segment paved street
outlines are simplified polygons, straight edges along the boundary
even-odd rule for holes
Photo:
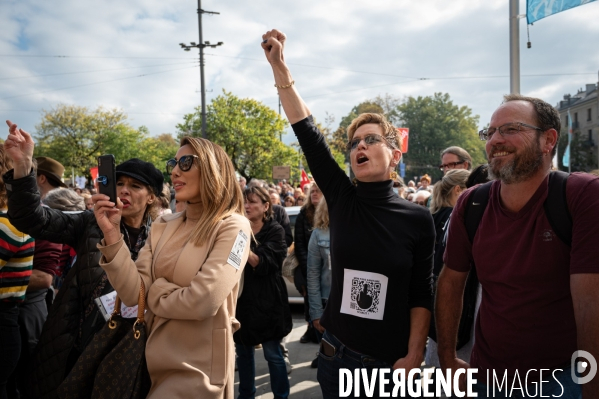
[[[303,318],[303,313],[300,306],[292,306],[293,321],[294,325],[292,332],[285,338],[286,346],[289,351],[289,357],[292,364],[292,371],[289,377],[291,389],[290,398],[295,399],[322,398],[322,395],[316,377],[317,369],[312,369],[310,365],[318,349],[318,345],[313,343],[302,344],[298,341],[306,329],[306,323]],[[255,353],[256,367],[256,386],[257,390],[256,399],[268,399],[273,398],[270,388],[270,381],[267,363],[264,359],[262,349],[257,349]],[[235,396],[238,394],[238,376],[236,372]]]

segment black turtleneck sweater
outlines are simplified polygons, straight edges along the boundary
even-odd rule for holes
[[[407,354],[410,329],[410,308],[419,307],[431,310],[433,297],[432,284],[433,252],[435,240],[435,231],[432,217],[428,209],[400,198],[392,189],[392,181],[353,184],[336,163],[322,135],[313,123],[311,116],[292,126],[308,162],[311,171],[327,202],[330,219],[332,277],[330,297],[320,323],[349,348],[392,364]]]

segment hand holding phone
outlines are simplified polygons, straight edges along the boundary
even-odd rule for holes
[[[115,159],[113,155],[110,154],[106,155],[98,156],[98,189],[99,193],[109,196],[111,202],[115,204],[117,203],[116,186],[116,172]]]

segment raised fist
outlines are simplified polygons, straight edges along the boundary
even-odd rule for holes
[[[267,59],[271,65],[284,64],[284,56],[283,52],[286,38],[285,34],[275,29],[267,32],[262,36],[263,41],[261,45],[264,50]]]

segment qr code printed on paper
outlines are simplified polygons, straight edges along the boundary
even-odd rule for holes
[[[350,299],[350,308],[355,309],[358,313],[365,314],[376,313],[380,310],[378,309],[381,290],[381,285],[380,281],[363,278],[355,277],[352,280]]]

